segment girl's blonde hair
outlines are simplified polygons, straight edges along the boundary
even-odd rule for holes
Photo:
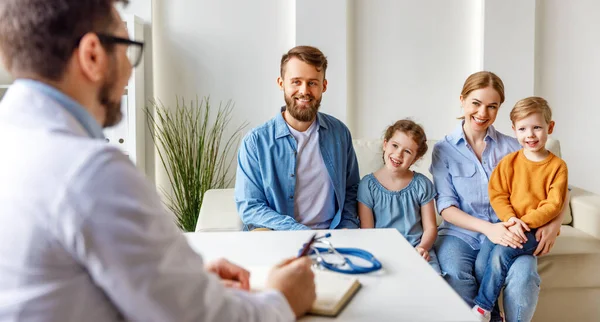
[[[423,156],[428,150],[427,141],[426,135],[423,128],[418,124],[411,120],[407,119],[403,119],[396,122],[392,125],[387,128],[384,134],[384,139],[386,142],[390,140],[397,131],[403,132],[413,140],[418,145],[417,154],[415,160],[417,160]]]

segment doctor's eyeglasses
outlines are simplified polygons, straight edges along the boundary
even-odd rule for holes
[[[134,67],[138,66],[141,61],[143,52],[144,43],[124,38],[114,36],[105,34],[97,33],[97,35],[100,41],[106,44],[122,44],[128,46],[127,51],[127,56],[133,68]]]

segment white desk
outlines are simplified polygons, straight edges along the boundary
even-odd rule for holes
[[[301,321],[412,321],[477,321],[466,304],[426,262],[422,260],[408,242],[394,229],[374,229],[358,230],[338,230],[330,231],[332,235],[329,239],[335,247],[356,247],[368,250],[381,261],[383,267],[381,271],[366,275],[358,275],[362,287],[351,301],[336,319],[306,315]],[[273,265],[285,258],[294,256],[314,231],[278,231],[274,232],[199,232],[185,234],[191,246],[208,261],[223,257],[242,266],[256,266]]]

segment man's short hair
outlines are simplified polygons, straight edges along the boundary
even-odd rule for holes
[[[327,67],[327,58],[318,48],[310,46],[298,46],[291,49],[285,54],[281,57],[280,72],[280,76],[284,78],[285,67],[288,61],[292,58],[296,58],[306,63],[315,67],[319,72],[323,71],[324,78]]]
[[[112,12],[114,3],[118,1],[127,4],[128,0],[1,0],[0,5],[0,57],[7,70],[16,76],[33,74],[51,80],[60,80],[63,76],[68,63],[81,38],[88,32],[108,32],[110,27],[115,21]],[[107,51],[111,50],[110,46],[103,45]]]
[[[545,122],[549,125],[552,120],[552,112],[550,107],[545,99],[540,97],[530,97],[519,100],[511,110],[510,117],[513,124],[518,121],[529,116],[530,115],[536,113],[541,113],[544,118]]]

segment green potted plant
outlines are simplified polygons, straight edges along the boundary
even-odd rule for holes
[[[162,165],[166,171],[172,190],[171,194],[161,187],[166,200],[166,205],[176,217],[178,226],[185,232],[194,231],[198,217],[204,194],[207,190],[215,188],[226,188],[234,178],[227,173],[236,155],[231,153],[233,148],[236,149],[247,122],[234,129],[233,134],[228,138],[222,137],[231,120],[231,114],[233,107],[231,100],[224,105],[220,103],[215,115],[211,115],[211,106],[210,99],[206,97],[200,100],[196,98],[188,103],[182,98],[176,98],[176,105],[174,109],[166,107],[159,101],[152,101],[149,107],[145,110],[152,138],[157,149]]]

